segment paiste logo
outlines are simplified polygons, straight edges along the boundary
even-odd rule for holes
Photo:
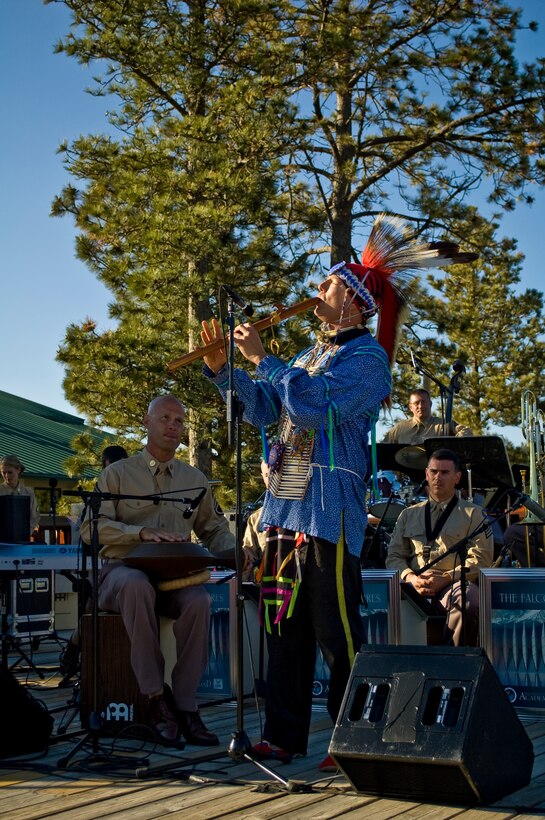
[[[130,722],[133,720],[134,706],[133,704],[110,702],[106,708],[105,719],[109,721],[111,720],[119,722]]]

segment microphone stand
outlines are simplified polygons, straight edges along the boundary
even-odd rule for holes
[[[49,491],[50,505],[49,513],[51,518],[51,529],[49,539],[50,545],[57,545],[57,533],[56,528],[57,512],[56,514],[58,499],[62,494],[62,490],[57,487],[57,478],[51,478],[48,483],[48,487],[35,487],[39,490],[45,490]]]
[[[70,761],[79,750],[90,740],[92,747],[93,758],[98,757],[99,745],[99,736],[101,728],[101,720],[98,708],[99,658],[98,575],[98,559],[99,547],[98,524],[101,501],[101,494],[97,492],[84,493],[74,493],[83,497],[85,512],[91,516],[91,543],[90,548],[93,597],[91,643],[92,669],[92,707],[89,715],[87,732],[66,756],[58,760],[58,768],[67,768]],[[83,568],[87,568],[87,554],[84,547],[83,554]]]
[[[490,522],[485,518],[474,530],[454,544],[431,561],[427,563],[422,567],[413,571],[413,574],[419,576],[450,554],[458,554],[460,561],[461,604],[462,627],[461,628],[461,645],[466,646],[467,618],[466,607],[467,596],[466,595],[466,562],[469,542],[476,536],[483,532],[490,526]]]
[[[454,390],[452,384],[448,387],[438,379],[425,367],[423,362],[420,358],[416,356],[410,350],[412,365],[415,372],[428,378],[438,386],[440,393],[441,419],[442,421],[443,435],[448,437],[451,418]]]
[[[242,547],[243,536],[241,447],[242,441],[241,431],[244,406],[239,400],[234,383],[234,365],[235,353],[234,336],[235,320],[234,316],[235,302],[231,297],[228,303],[228,314],[227,323],[229,339],[227,363],[228,369],[228,388],[226,392],[226,414],[228,441],[228,446],[235,449],[235,483],[236,501],[235,505],[236,573],[236,633],[235,638],[236,672],[237,677],[236,684],[237,721],[236,730],[232,735],[227,751],[230,758],[236,762],[249,761],[292,792],[293,786],[250,754],[252,746],[244,728],[243,676],[244,672],[243,642],[244,626],[244,604],[245,596],[242,577],[244,558]]]
[[[462,376],[465,372],[465,366],[460,360],[454,361],[453,368],[454,372],[450,380],[449,386],[447,389],[448,396],[447,401],[445,422],[446,436],[448,433],[452,420],[454,394],[458,394],[461,389],[461,382]]]
[[[49,480],[50,496],[50,510],[52,525],[50,536],[50,544],[55,545],[57,544],[56,519],[56,511],[58,499],[56,485],[57,487],[57,479],[53,478]]]
[[[381,537],[385,531],[384,523],[395,493],[393,487],[387,499],[385,507],[367,548],[365,548],[365,542],[360,557],[360,562],[363,568],[367,568],[366,563],[369,558],[372,554],[373,550],[378,543],[380,545]],[[380,546],[379,547],[379,559],[384,567],[384,560]]]

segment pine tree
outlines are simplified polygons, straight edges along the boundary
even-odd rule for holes
[[[417,355],[437,380],[447,387],[454,372],[452,365],[459,359],[467,368],[461,380],[461,389],[455,398],[455,419],[471,427],[476,434],[485,434],[491,425],[520,425],[520,396],[525,388],[539,393],[545,359],[545,343],[543,339],[543,294],[533,289],[519,291],[521,258],[512,239],[496,239],[498,225],[481,219],[473,212],[472,219],[473,231],[469,239],[471,246],[483,249],[479,259],[470,265],[454,266],[438,273],[428,274],[426,290],[420,292],[400,356],[397,384],[416,386],[419,378],[411,371],[410,351]],[[431,382],[429,391],[436,396],[440,393],[439,386]],[[407,402],[407,389],[397,396],[403,404]],[[454,231],[460,229],[453,223]]]
[[[292,3],[135,0],[61,0],[74,14],[74,27],[57,48],[103,70],[92,92],[112,95],[111,133],[85,137],[61,148],[74,184],[67,186],[52,206],[55,215],[72,214],[79,231],[78,254],[114,294],[110,310],[116,329],[100,333],[91,322],[69,328],[58,358],[67,366],[66,396],[95,423],[138,435],[147,400],[159,390],[172,389],[191,407],[190,460],[215,449],[227,475],[220,404],[194,366],[169,376],[165,364],[196,345],[198,320],[218,310],[217,285],[225,281],[246,292],[250,284],[258,306],[302,297],[304,278],[341,259],[358,259],[372,220],[382,210],[399,212],[426,236],[461,239],[466,243],[495,242],[495,233],[483,238],[478,215],[470,206],[473,190],[485,190],[494,208],[513,209],[520,200],[531,202],[531,186],[545,182],[543,111],[545,76],[543,61],[519,66],[513,53],[521,15],[503,0],[382,0]],[[459,309],[459,287],[483,302],[492,317],[507,315],[519,259],[506,240],[497,263],[485,245],[485,267],[461,271],[457,289],[453,278],[430,280],[431,298],[420,301],[422,321],[441,330],[436,359],[443,371],[450,354],[465,350],[449,320]],[[500,341],[481,324],[483,334],[472,324],[471,366],[479,369],[466,381],[464,414],[477,429],[512,415],[513,362],[521,351],[514,333],[505,333],[497,362],[487,358],[487,343]],[[525,361],[541,362],[536,330],[541,309],[540,294],[530,292],[518,300],[517,324],[529,326]],[[248,458],[254,464],[259,452],[257,433],[247,430]],[[286,338],[286,358],[300,326],[297,322],[278,334]],[[499,405],[492,410],[477,396],[483,388]],[[499,262],[509,271],[504,282]]]
[[[141,435],[141,421],[150,398],[167,389],[180,394],[189,408],[189,459],[206,469],[210,464],[210,442],[222,443],[216,421],[221,403],[214,390],[193,369],[169,375],[167,362],[197,343],[199,321],[218,311],[218,285],[223,282],[251,289],[256,302],[270,306],[300,292],[305,259],[295,260],[287,253],[288,241],[278,225],[290,200],[278,189],[276,156],[285,151],[284,134],[278,127],[287,105],[269,78],[268,54],[260,55],[260,41],[276,66],[279,57],[274,54],[275,16],[261,3],[227,4],[224,10],[207,3],[189,5],[139,2],[66,2],[73,11],[76,30],[58,48],[86,62],[100,60],[106,75],[97,79],[96,93],[114,94],[119,104],[111,114],[112,133],[87,137],[61,147],[67,169],[80,185],[69,184],[53,203],[53,215],[72,214],[79,231],[77,253],[115,296],[109,310],[116,329],[99,332],[92,320],[69,328],[58,357],[66,366],[65,394],[95,425],[110,427],[125,435]],[[263,72],[253,76],[246,66],[249,53]]]
[[[471,203],[472,191],[483,188],[492,202],[511,210],[519,200],[532,201],[531,184],[545,182],[545,133],[543,128],[545,73],[543,60],[520,66],[513,53],[522,14],[502,0],[419,0],[358,2],[347,0],[324,2],[293,4],[290,31],[296,26],[302,62],[298,113],[301,131],[289,158],[290,167],[300,169],[308,183],[310,199],[321,209],[321,248],[329,248],[332,262],[358,256],[371,220],[382,210],[399,211],[422,231],[447,218],[455,202]]]

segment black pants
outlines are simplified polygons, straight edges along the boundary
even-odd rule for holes
[[[293,614],[289,619],[285,617],[267,633],[268,659],[264,739],[292,753],[306,754],[312,707],[312,694],[317,642],[330,669],[330,683],[327,707],[332,720],[336,720],[347,685],[354,656],[365,640],[364,630],[360,610],[362,594],[360,559],[349,554],[344,546],[310,537],[308,545],[301,548],[302,581]]]

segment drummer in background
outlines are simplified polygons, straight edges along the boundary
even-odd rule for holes
[[[8,495],[27,496],[30,500],[30,527],[29,536],[37,529],[40,519],[40,514],[37,503],[36,497],[32,488],[26,487],[21,480],[21,476],[25,468],[23,464],[16,455],[6,455],[0,461],[0,472],[3,482],[0,486],[0,495]]]
[[[383,439],[384,443],[397,443],[407,445],[417,445],[429,438],[441,437],[445,435],[442,420],[439,416],[432,415],[432,402],[429,392],[423,388],[412,390],[409,399],[409,409],[412,414],[412,418],[398,422],[387,432]],[[472,436],[473,432],[470,428],[457,423],[452,419],[447,435],[460,437],[465,436]]]
[[[100,573],[98,601],[100,608],[121,614],[131,645],[131,664],[140,689],[148,704],[148,720],[158,739],[169,745],[176,744],[181,733],[188,743],[204,746],[219,745],[219,738],[206,728],[198,711],[196,693],[208,661],[210,610],[210,596],[203,585],[190,585],[167,592],[158,592],[143,571],[126,566],[122,560],[136,543],[145,542],[159,546],[161,542],[189,541],[192,531],[211,552],[234,555],[235,539],[203,473],[174,457],[182,438],[185,409],[179,400],[170,394],[153,399],[143,420],[148,433],[146,447],[137,454],[108,466],[98,479],[97,490],[115,495],[143,497],[102,500],[98,524],[100,556],[105,561]],[[164,685],[164,658],[160,649],[157,613],[173,618],[177,660],[172,673],[172,693]],[[204,492],[202,498],[187,518],[188,504],[168,499],[197,498]],[[82,539],[91,542],[91,523],[87,517],[81,526]],[[157,495],[162,499],[158,502],[144,497]]]

